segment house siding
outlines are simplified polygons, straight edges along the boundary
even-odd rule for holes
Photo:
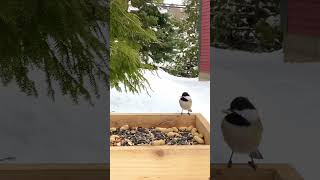
[[[210,74],[210,0],[202,0],[201,5],[201,22],[200,29],[201,27],[200,36],[200,56],[199,71],[200,75],[205,74],[206,78],[204,79],[208,79],[208,74]]]
[[[319,13],[320,5],[320,1],[316,0],[307,0],[303,1],[299,0],[289,0],[288,3],[288,33],[293,34],[298,34],[315,36],[320,37],[320,18]]]
[[[308,0],[304,1],[298,0],[288,0],[287,5],[288,12],[287,19],[287,30],[284,34],[284,44],[285,62],[293,62],[297,63],[312,62],[320,62],[320,18],[319,13],[320,5],[320,1],[316,0]]]

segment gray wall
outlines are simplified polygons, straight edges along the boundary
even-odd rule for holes
[[[56,102],[51,101],[46,95],[46,84],[44,80],[44,74],[39,72],[32,72],[32,78],[37,81],[37,85],[40,89],[40,93],[38,98],[27,96],[19,90],[15,83],[11,83],[7,88],[0,84],[0,157],[11,156],[16,156],[16,161],[0,163],[82,163],[86,162],[91,163],[95,163],[108,162],[108,152],[109,146],[107,146],[107,121],[109,109],[109,92],[102,92],[101,99],[95,101],[95,107],[90,106],[86,101],[81,101],[79,105],[73,104],[69,97],[63,97],[58,89],[56,92]]]
[[[298,170],[306,180],[320,179],[318,171],[318,164],[320,147],[317,139],[320,135],[319,126],[320,88],[319,82],[320,72],[320,63],[300,64],[287,64],[283,63],[283,54],[280,52],[272,54],[251,54],[247,53],[222,50],[211,49],[213,66],[211,82],[212,98],[211,107],[211,124],[213,128],[211,131],[213,148],[211,150],[211,163],[227,163],[230,154],[230,150],[224,142],[220,128],[222,117],[221,109],[226,108],[234,97],[239,96],[246,96],[250,98],[257,107],[262,117],[264,128],[264,134],[260,149],[265,159],[261,161],[256,161],[259,163],[290,163]],[[235,163],[245,163],[249,160],[247,156],[237,155],[233,157]]]

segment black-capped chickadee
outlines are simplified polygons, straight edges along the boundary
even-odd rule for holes
[[[251,167],[256,170],[256,166],[253,159],[263,159],[263,155],[259,152],[258,147],[260,143],[262,138],[263,128],[259,115],[256,109],[252,103],[245,97],[236,97],[231,103],[229,109],[223,111],[226,115],[223,120],[221,125],[222,133],[224,137],[224,140],[229,147],[232,151],[230,158],[228,162],[228,167],[232,167],[232,159],[233,153],[248,154],[251,159],[252,160],[248,162]]]
[[[183,92],[182,95],[179,100],[180,106],[182,108],[181,115],[183,114],[183,110],[187,110],[189,115],[191,114],[189,113],[193,111],[191,110],[192,104],[192,100],[190,96],[187,92]]]

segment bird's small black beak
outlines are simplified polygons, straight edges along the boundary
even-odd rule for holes
[[[230,108],[228,109],[224,109],[223,108],[222,113],[226,114],[230,114],[231,112]]]

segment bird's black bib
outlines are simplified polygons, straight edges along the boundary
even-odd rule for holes
[[[180,100],[185,101],[185,102],[190,101],[184,97],[181,97]]]
[[[234,125],[241,126],[250,126],[251,124],[248,120],[244,118],[240,115],[236,113],[230,113],[232,114],[228,114],[225,118],[226,121]]]

